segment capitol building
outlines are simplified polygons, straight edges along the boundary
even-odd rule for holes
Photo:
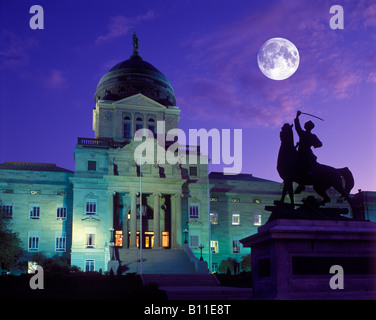
[[[268,220],[270,213],[265,208],[281,198],[282,183],[268,180],[248,174],[226,175],[221,172],[209,172],[207,155],[202,155],[199,146],[189,146],[181,145],[176,148],[177,157],[190,154],[201,155],[192,164],[187,155],[184,162],[170,163],[158,162],[141,164],[135,160],[135,151],[141,142],[134,139],[135,132],[145,127],[151,132],[156,154],[161,147],[165,149],[177,142],[164,139],[165,145],[159,144],[157,122],[164,122],[166,132],[179,127],[180,111],[172,85],[160,71],[141,57],[136,43],[130,58],[115,65],[100,80],[95,91],[92,115],[93,137],[78,137],[74,152],[75,170],[71,171],[50,163],[6,162],[0,164],[0,204],[12,230],[18,233],[23,249],[31,254],[39,251],[48,257],[69,255],[71,264],[85,271],[108,271],[110,260],[117,260],[122,272],[140,272],[140,246],[143,245],[143,273],[197,273],[217,271],[223,261],[230,259],[239,273],[241,259],[250,253],[250,248],[243,247],[240,240],[257,232],[257,228]],[[337,201],[338,193],[328,190],[332,200],[327,206],[346,208],[348,203]],[[295,196],[297,204],[314,192],[308,187],[305,192]]]

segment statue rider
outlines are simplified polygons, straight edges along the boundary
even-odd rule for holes
[[[309,121],[304,124],[304,130],[300,127],[299,116],[301,115],[301,111],[297,111],[296,117],[294,121],[296,131],[299,137],[299,141],[297,145],[298,170],[300,177],[302,178],[298,180],[304,180],[308,179],[313,176],[316,164],[318,163],[316,161],[317,157],[312,153],[311,147],[317,148],[322,147],[322,143],[315,134],[311,132],[315,126],[313,122]],[[297,194],[301,192],[305,189],[305,185],[300,181],[300,183],[295,192]]]

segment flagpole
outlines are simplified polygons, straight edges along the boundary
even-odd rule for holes
[[[208,264],[208,269],[210,274],[211,272],[211,230],[210,211],[210,198],[209,179],[209,173],[208,171],[207,180],[207,188],[208,214],[208,240],[209,244],[208,245],[209,249]],[[209,172],[209,167],[208,170]]]
[[[143,213],[142,206],[142,167],[141,158],[142,152],[140,152],[140,193],[140,234],[139,245],[140,243],[140,274],[143,274],[143,244],[142,237],[143,239],[142,220]]]

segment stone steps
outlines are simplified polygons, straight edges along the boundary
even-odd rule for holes
[[[191,274],[195,273],[195,268],[185,251],[179,248],[180,249],[143,249],[143,274]],[[118,249],[118,255],[123,273],[128,273],[133,272],[140,273],[140,249]]]

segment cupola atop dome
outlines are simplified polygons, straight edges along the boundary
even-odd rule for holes
[[[99,100],[106,100],[117,101],[136,94],[140,93],[165,106],[176,106],[176,101],[174,91],[170,83],[164,75],[156,68],[151,64],[143,60],[139,53],[139,39],[134,32],[132,36],[133,42],[133,53],[129,59],[119,63],[110,69],[110,71],[101,78],[98,84],[94,98],[95,102]]]

